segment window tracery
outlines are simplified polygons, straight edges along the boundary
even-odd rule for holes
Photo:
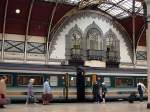
[[[101,44],[100,39],[100,35],[98,30],[94,28],[90,29],[87,33],[87,49],[94,50],[100,50],[101,49],[100,46],[100,42]]]

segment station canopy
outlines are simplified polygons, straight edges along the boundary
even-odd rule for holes
[[[79,8],[80,9],[86,8],[87,7],[91,7],[93,6],[100,10],[101,10],[118,19],[120,19],[128,17],[132,15],[133,14],[134,14],[138,15],[143,16],[143,6],[141,0],[44,0],[47,1],[58,1],[62,3],[62,2],[64,3],[68,3],[73,5],[77,5]]]

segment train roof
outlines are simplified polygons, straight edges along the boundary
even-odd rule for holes
[[[74,66],[58,65],[48,65],[26,64],[10,63],[0,63],[0,71],[3,72],[8,72],[25,73],[48,73],[59,74],[63,74],[67,72],[69,73],[76,74],[76,69],[78,68]],[[139,77],[142,73],[143,74],[147,75],[147,69],[141,69],[125,68],[108,68],[92,67],[79,67],[82,69],[87,73],[90,74],[107,75],[127,74],[131,75],[132,74],[137,74],[135,75],[139,74]]]

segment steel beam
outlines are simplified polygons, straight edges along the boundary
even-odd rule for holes
[[[58,5],[58,0],[57,0],[53,9],[52,14],[50,20],[49,27],[48,28],[48,32],[46,40],[46,51],[45,64],[48,64],[49,58],[49,48],[51,44],[50,40],[50,36],[52,24],[55,13]]]
[[[8,0],[6,0],[5,9],[4,17],[3,26],[2,39],[2,44],[1,49],[2,47],[1,52],[1,61],[5,60],[4,59],[4,48],[5,40],[5,36],[6,22],[7,14],[8,4]]]
[[[35,0],[32,0],[30,5],[28,17],[26,28],[25,39],[24,52],[24,62],[28,61],[27,60],[27,50],[28,38],[29,28],[31,16],[32,10],[34,3]]]

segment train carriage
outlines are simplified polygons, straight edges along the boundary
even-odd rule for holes
[[[76,67],[70,66],[56,66],[58,65],[52,66],[40,65],[18,64],[6,64],[6,63],[0,65],[0,71],[1,71],[0,75],[5,75],[8,77],[7,84],[8,88],[7,93],[8,91],[8,96],[13,100],[23,100],[26,98],[27,90],[27,85],[30,78],[35,78],[34,89],[37,99],[41,99],[42,92],[42,88],[44,80],[48,78],[50,79],[50,84],[52,88],[53,98],[55,100],[60,100],[64,101],[69,100],[76,100],[77,98],[76,80],[77,78],[76,71]],[[139,81],[142,81],[147,87],[147,70],[145,69],[133,69],[109,68],[83,67],[84,71],[85,81],[85,99],[87,100],[91,100],[93,99],[92,90],[92,86],[94,79],[98,80],[100,85],[103,81],[105,81],[108,88],[107,97],[107,99],[115,99],[119,100],[122,99],[126,99],[129,95],[129,94],[133,92],[137,93],[137,89],[136,86]]]

